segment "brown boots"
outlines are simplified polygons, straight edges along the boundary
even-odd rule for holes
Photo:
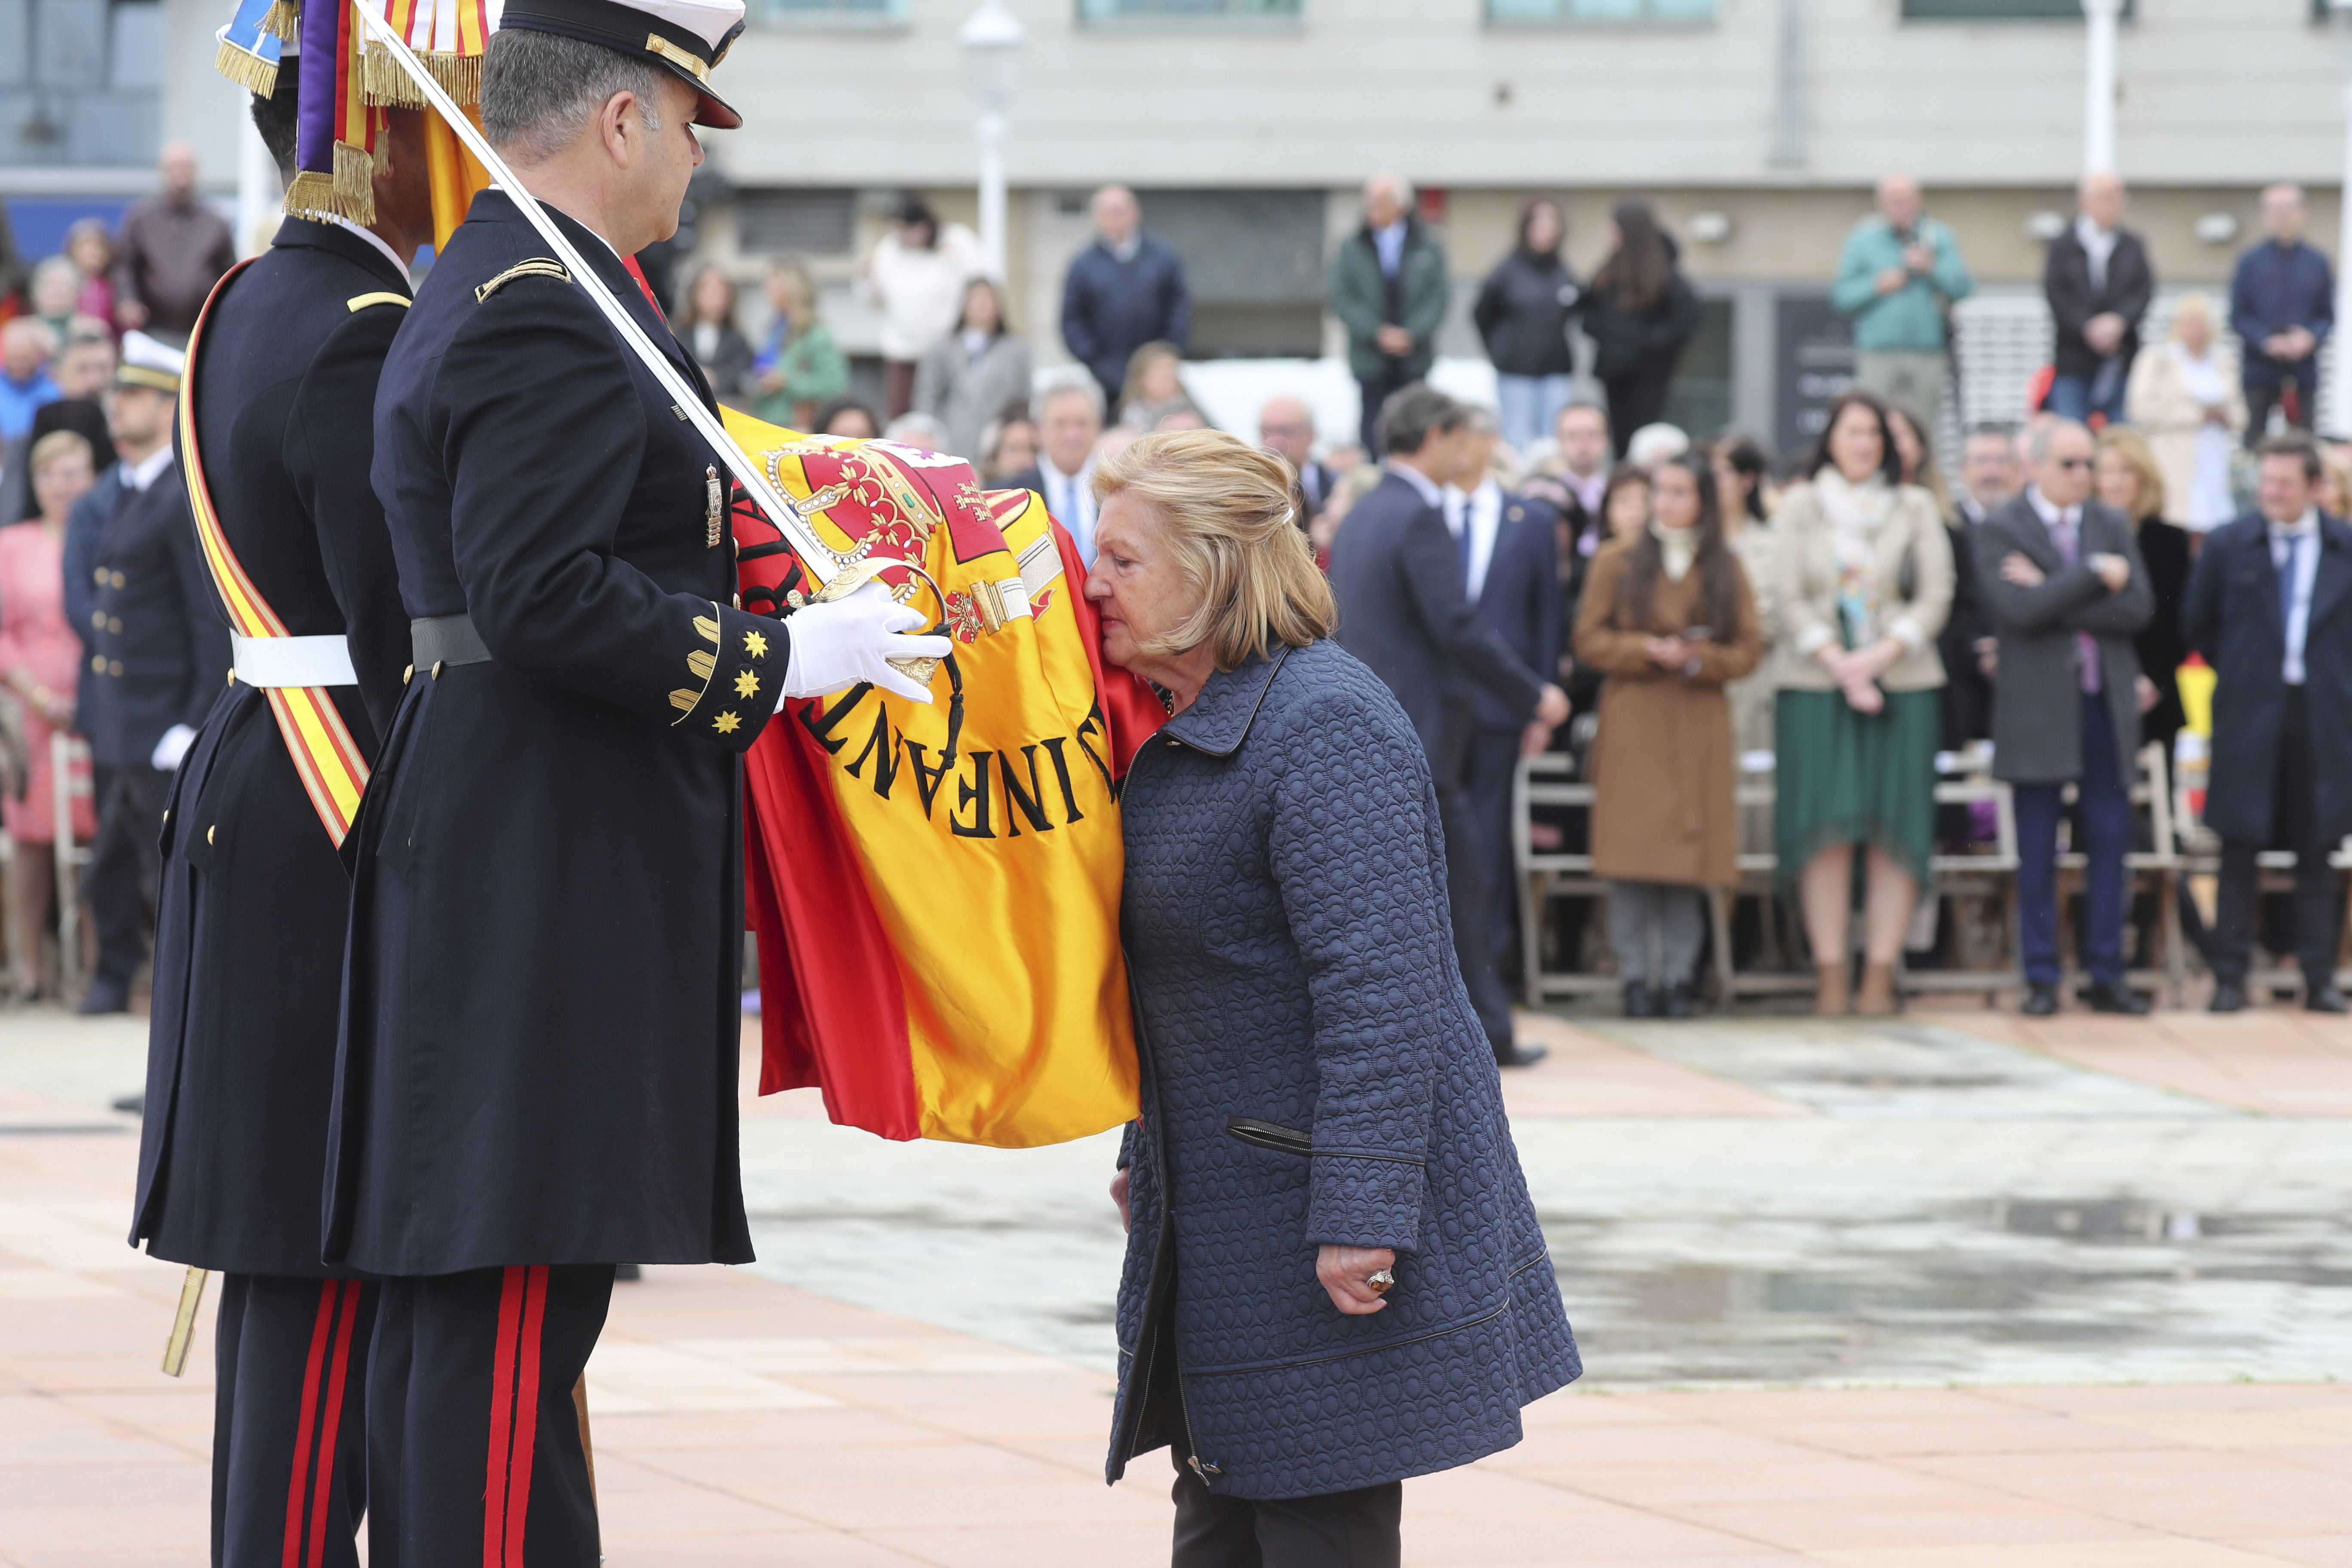
[[[1865,963],[1861,984],[1849,1005],[1848,968],[1842,963],[1817,964],[1816,1016],[1844,1016],[1849,1012],[1864,1016],[1889,1016],[1900,1011],[1893,966]]]

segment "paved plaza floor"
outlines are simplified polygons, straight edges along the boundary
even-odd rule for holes
[[[2193,1568],[2284,1563],[2352,1568],[2352,1025],[2287,1011],[2031,1021],[1968,1006],[1877,1024],[1768,1016],[1653,1024],[1528,1016],[1552,1058],[1506,1081],[1516,1134],[1590,1370],[1586,1381],[1530,1408],[1519,1447],[1405,1490],[1409,1563],[1841,1564],[1850,1568]],[[1101,1484],[1120,1234],[1105,1195],[1115,1138],[1024,1152],[887,1143],[830,1124],[810,1093],[745,1100],[744,1173],[761,1262],[745,1269],[659,1268],[620,1289],[589,1379],[600,1497],[613,1565],[1164,1563],[1170,1511],[1158,1456],[1114,1489]],[[20,1568],[166,1567],[204,1561],[211,1394],[209,1314],[183,1380],[156,1370],[182,1271],[123,1247],[136,1126],[107,1107],[142,1079],[142,1026],[0,1012],[0,1563]]]

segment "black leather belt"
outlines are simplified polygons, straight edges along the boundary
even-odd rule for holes
[[[460,614],[413,619],[411,623],[414,664],[416,668],[429,670],[437,665],[466,665],[490,661],[492,656],[478,634],[468,616]]]

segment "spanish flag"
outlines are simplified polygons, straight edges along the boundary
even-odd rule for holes
[[[1076,548],[1029,491],[983,493],[968,463],[887,443],[799,436],[729,410],[726,426],[845,568],[875,557],[910,563],[880,574],[898,596],[946,624],[956,647],[926,707],[863,686],[825,699],[790,701],[747,757],[746,862],[748,917],[758,938],[763,1045],[761,1092],[821,1086],[831,1118],[894,1139],[925,1138],[1017,1148],[1066,1141],[1112,1128],[1137,1113],[1137,1065],[1118,929],[1122,863],[1118,794],[1127,762],[1160,714],[1141,683],[1102,667]],[[747,505],[733,510],[744,608],[788,611],[812,586],[772,525]]]

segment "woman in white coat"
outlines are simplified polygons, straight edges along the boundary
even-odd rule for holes
[[[2219,342],[2210,302],[2202,294],[2189,294],[2177,304],[2168,342],[2137,359],[2126,393],[2128,420],[2143,432],[2163,477],[2166,521],[2200,533],[2232,520],[2238,511],[2231,487],[2231,462],[2249,417],[2235,356]]]

